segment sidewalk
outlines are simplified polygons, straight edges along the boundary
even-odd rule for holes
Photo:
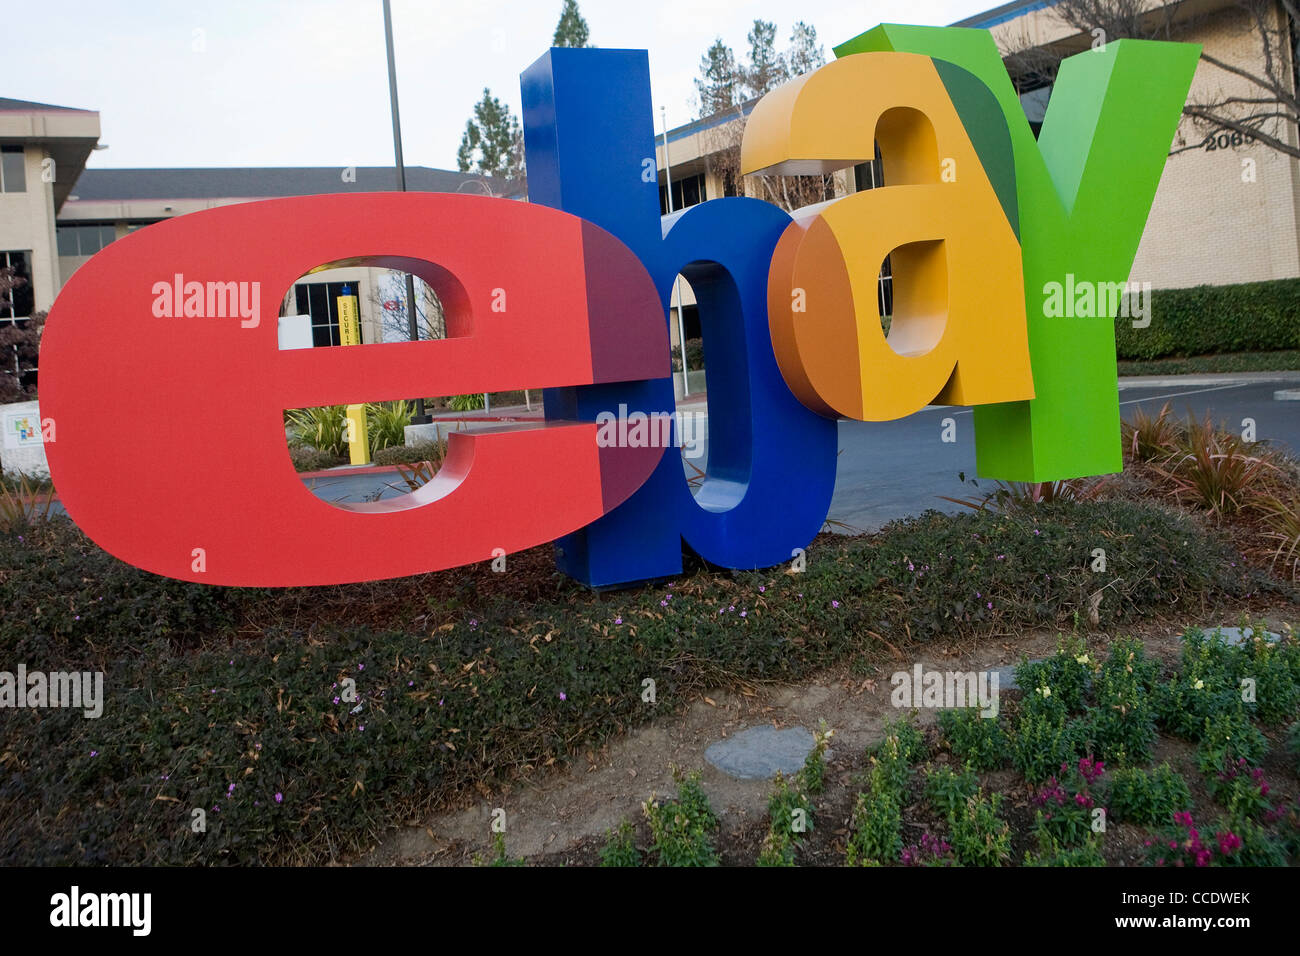
[[[1126,388],[1191,386],[1203,386],[1233,384],[1250,384],[1278,382],[1300,384],[1300,371],[1265,371],[1257,372],[1193,373],[1175,375],[1153,376],[1119,376],[1119,388],[1122,392]]]

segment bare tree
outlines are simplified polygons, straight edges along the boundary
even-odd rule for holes
[[[796,74],[812,71],[826,62],[814,28],[800,20],[792,30],[788,51],[779,54],[776,49],[776,24],[755,18],[747,38],[750,45],[747,62],[738,65],[731,50],[719,37],[701,58],[699,77],[695,80],[702,120],[727,115],[727,121],[714,124],[700,135],[706,170],[721,179],[724,196],[749,195],[761,198],[788,211],[835,197],[834,176],[812,176],[742,175],[740,160],[741,144],[748,113],[760,97],[790,78],[792,68]]]
[[[788,211],[834,198],[835,192],[834,176],[828,175],[800,176],[785,176],[765,174],[741,175],[741,145],[747,117],[746,109],[753,104],[744,104],[731,110],[733,119],[715,126],[701,134],[707,169],[722,180],[725,194],[734,195],[743,193],[762,199]]]
[[[1201,148],[1218,133],[1235,134],[1300,160],[1300,99],[1296,98],[1300,77],[1297,71],[1297,39],[1300,35],[1300,7],[1297,0],[1235,0],[1224,9],[1192,11],[1182,2],[1152,4],[1152,0],[1061,0],[1051,8],[1054,16],[1079,33],[1041,46],[1023,32],[1004,57],[1019,89],[1033,89],[1054,81],[1061,60],[1090,46],[1127,38],[1172,41],[1184,40],[1213,21],[1214,28],[1245,36],[1258,55],[1247,65],[1235,64],[1203,49],[1200,60],[1220,72],[1223,79],[1234,76],[1246,84],[1231,94],[1220,90],[1208,95],[1192,94],[1182,111],[1208,139],[1176,146],[1172,153]]]
[[[379,273],[376,281],[370,284],[369,297],[373,314],[380,317],[381,342],[409,341],[409,329],[405,274],[385,269]],[[417,327],[420,341],[446,338],[446,322],[444,310],[433,289],[417,277],[414,282],[417,302]]]
[[[46,314],[42,311],[28,318],[0,320],[0,404],[32,400],[36,398],[36,385],[28,380],[37,367],[40,338]],[[0,270],[0,309],[11,307],[11,292],[26,284],[27,280],[7,267]]]

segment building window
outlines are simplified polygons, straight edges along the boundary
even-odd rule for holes
[[[1040,134],[1053,87],[1051,82],[1037,87],[1019,92],[1018,97],[1035,138]]]
[[[25,179],[25,154],[22,146],[1,146],[0,151],[0,192],[11,193],[25,192],[26,188]]]
[[[295,301],[298,315],[310,315],[314,347],[337,345],[341,344],[337,299],[344,294],[344,288],[349,289],[347,294],[359,297],[356,282],[340,283],[302,283],[295,285]]]
[[[701,173],[679,179],[675,178],[672,183],[672,208],[669,210],[667,189],[664,185],[660,187],[661,215],[665,215],[703,202],[707,199],[704,174]]]
[[[0,304],[0,321],[7,320],[11,322],[31,317],[34,310],[34,296],[31,279],[30,266],[30,254],[25,251],[0,252],[0,269],[12,269],[15,276],[26,281],[7,293],[7,304]]]
[[[116,227],[110,223],[78,223],[56,225],[56,236],[59,256],[81,257],[94,255],[116,239]]]

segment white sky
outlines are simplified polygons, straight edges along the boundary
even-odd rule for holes
[[[196,0],[182,4],[144,0],[50,0],[27,4],[5,16],[5,52],[0,65],[0,95],[100,111],[104,149],[92,155],[90,167],[389,165],[393,163],[381,0]],[[485,85],[519,112],[518,74],[548,48],[563,0],[394,0],[392,6],[406,164],[453,168],[463,126]],[[813,24],[829,60],[832,46],[882,22],[945,25],[999,5],[997,0],[652,0],[578,0],[596,46],[649,49],[654,106],[666,105],[670,127],[694,119],[693,84],[700,57],[718,34],[743,58],[749,26],[756,17],[776,21],[781,50],[796,18]]]

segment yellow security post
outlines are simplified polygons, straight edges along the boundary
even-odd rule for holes
[[[349,446],[350,461],[354,466],[371,463],[368,441],[365,404],[350,404],[346,410],[346,436]],[[361,345],[358,308],[358,298],[351,293],[349,286],[345,285],[340,296],[336,300],[339,319],[341,346]]]

